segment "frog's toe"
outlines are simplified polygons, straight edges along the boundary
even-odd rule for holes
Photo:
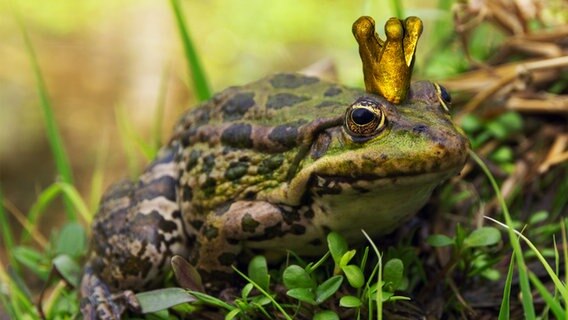
[[[96,275],[87,272],[83,277],[81,288],[81,293],[82,297],[80,306],[84,319],[91,320],[99,319],[104,320],[116,320],[121,319],[121,317],[127,309],[137,313],[141,312],[141,307],[133,291],[127,290],[116,293],[112,293],[107,285]]]

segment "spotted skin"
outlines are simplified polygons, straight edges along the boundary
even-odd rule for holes
[[[169,259],[174,255],[186,255],[189,247],[188,234],[183,223],[177,199],[177,174],[173,149],[165,149],[161,154],[135,182],[126,180],[113,185],[103,196],[100,207],[92,227],[94,236],[91,241],[91,249],[89,259],[85,267],[81,285],[82,311],[85,318],[118,319],[127,306],[133,310],[139,310],[139,305],[133,297],[133,291],[158,284],[161,276],[169,266]],[[111,292],[117,290],[125,290],[117,294]]]
[[[105,193],[93,225],[90,255],[85,267],[81,286],[82,312],[86,318],[116,319],[128,308],[134,310],[140,308],[132,292],[159,286],[167,271],[172,255],[181,255],[197,268],[206,282],[231,278],[231,264],[248,258],[251,253],[261,253],[270,259],[277,259],[290,250],[302,255],[321,254],[325,249],[325,235],[332,230],[340,232],[352,243],[361,241],[361,228],[373,236],[388,233],[420,208],[427,200],[436,185],[459,172],[466,158],[467,140],[451,121],[450,116],[440,101],[440,89],[430,82],[418,82],[412,86],[406,103],[395,106],[381,97],[370,95],[362,91],[296,74],[277,74],[241,87],[231,87],[217,94],[210,100],[182,115],[169,142],[137,180],[116,183]],[[362,117],[354,126],[352,114],[362,107],[372,108],[385,119],[372,122],[381,128],[366,127]]]

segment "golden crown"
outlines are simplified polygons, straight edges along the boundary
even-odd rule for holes
[[[390,18],[385,25],[386,41],[381,40],[375,30],[375,22],[371,17],[363,16],[354,22],[352,30],[359,45],[359,51],[363,65],[364,80],[367,92],[380,95],[392,103],[398,104],[404,101],[409,90],[416,46],[423,29],[422,21],[417,17],[409,17],[403,21],[396,18]]]

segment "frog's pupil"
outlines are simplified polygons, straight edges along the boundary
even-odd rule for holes
[[[447,92],[446,88],[440,85],[439,84],[441,98],[446,102],[450,103],[451,101],[451,97],[449,93]]]
[[[374,117],[375,117],[374,113],[367,109],[363,108],[357,108],[359,109],[355,109],[352,113],[352,118],[354,122],[358,125],[365,125],[373,121]]]

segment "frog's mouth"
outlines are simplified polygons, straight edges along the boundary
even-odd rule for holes
[[[377,192],[383,189],[410,188],[414,186],[434,185],[435,186],[456,175],[459,174],[460,168],[457,167],[437,172],[433,172],[390,176],[375,176],[371,175],[353,176],[348,177],[331,175],[313,174],[307,186],[310,191],[318,196],[339,194],[348,193],[355,193],[362,194],[372,192]]]

